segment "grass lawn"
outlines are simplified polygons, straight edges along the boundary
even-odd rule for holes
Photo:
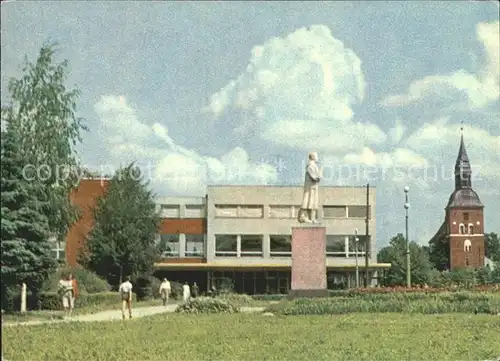
[[[339,316],[297,316],[275,317],[249,314],[196,316],[175,314],[165,314],[139,319],[114,322],[86,323],[70,323],[6,328],[2,330],[2,347],[5,358],[10,361],[34,360],[67,361],[113,361],[132,360],[151,361],[246,360],[250,361],[261,360],[323,360],[327,361],[348,360],[378,360],[382,361],[421,360],[451,361],[466,360],[480,361],[500,356],[500,317],[487,315],[452,314],[442,315],[394,314],[351,314]]]

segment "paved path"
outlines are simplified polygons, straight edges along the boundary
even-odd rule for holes
[[[117,321],[122,319],[121,310],[109,310],[91,314],[79,315],[66,319],[41,320],[22,322],[9,322],[1,325],[4,327],[24,325],[27,326],[45,324],[51,323],[50,324],[66,322],[76,322],[74,321],[84,322]],[[138,318],[163,313],[173,313],[178,306],[175,304],[165,306],[157,306],[134,308],[133,311],[133,318]],[[261,312],[266,308],[262,307],[241,307],[241,312]]]

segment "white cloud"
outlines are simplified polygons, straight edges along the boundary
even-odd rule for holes
[[[235,128],[240,130],[255,126],[264,139],[280,144],[307,149],[311,148],[311,141],[317,151],[343,152],[353,149],[358,149],[365,144],[377,144],[385,140],[385,135],[375,124],[362,124],[351,121],[354,115],[353,106],[363,101],[366,86],[360,60],[354,52],[333,36],[329,28],[323,25],[314,25],[307,28],[301,28],[284,37],[275,37],[258,46],[254,46],[246,71],[210,97],[210,103],[203,109],[217,118],[232,111],[244,112],[246,116],[240,118],[240,124],[235,124]]]
[[[498,21],[489,23],[479,23],[476,28],[476,36],[483,46],[484,50],[484,64],[478,74],[474,74],[462,69],[446,75],[431,75],[415,81],[409,85],[407,94],[393,95],[384,98],[381,102],[382,105],[390,107],[398,107],[407,105],[418,101],[427,99],[440,100],[446,103],[453,108],[459,107],[470,109],[476,109],[481,108],[500,98],[500,84],[499,35],[500,29]]]
[[[208,157],[186,148],[176,143],[170,136],[166,127],[158,123],[150,125],[138,119],[135,109],[127,103],[125,97],[115,96],[103,96],[94,107],[101,123],[100,136],[109,154],[109,163],[100,165],[102,171],[111,172],[112,168],[136,160],[143,171],[144,176],[152,182],[156,189],[162,192],[191,195],[204,195],[207,183],[222,184],[263,184],[275,182],[277,178],[276,169],[270,165],[251,162],[246,151],[238,146],[219,158]]]

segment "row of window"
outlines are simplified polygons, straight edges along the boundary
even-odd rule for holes
[[[462,222],[459,226],[459,234],[470,234],[470,235],[474,234],[474,225],[471,223],[469,223],[467,227]]]
[[[219,218],[263,218],[264,210],[264,205],[215,205],[215,216]],[[322,218],[365,218],[367,213],[367,206],[323,206]],[[301,206],[295,205],[271,205],[270,204],[268,218],[287,219],[297,218]],[[370,218],[370,208],[368,208],[368,214]]]
[[[239,255],[241,257],[263,257],[263,235],[216,235],[215,238],[216,257],[235,257]],[[364,255],[366,236],[358,236],[357,242],[354,235],[327,235],[326,240],[326,253],[328,257],[347,257],[350,255],[354,256],[356,253],[356,248],[359,255]],[[269,235],[270,249],[270,257],[284,257],[291,256],[291,235]],[[238,237],[240,242],[240,250],[238,253]]]
[[[158,244],[158,250],[163,257],[179,257],[180,253],[180,234],[161,234]],[[203,257],[205,254],[205,235],[197,235],[185,234],[186,239],[184,252],[186,257]]]
[[[216,257],[263,257],[263,235],[215,235],[215,247]],[[328,257],[346,257],[355,255],[357,246],[357,251],[360,256],[364,254],[366,236],[362,235],[358,235],[358,242],[354,235],[327,235],[326,242],[326,252]],[[269,235],[270,249],[270,255],[273,257],[287,257],[291,256],[291,235]],[[167,257],[179,257],[180,251],[180,234],[161,234],[158,249],[162,256]],[[184,252],[186,256],[196,256],[200,257],[205,255],[205,237],[202,235],[185,235],[186,239]],[[240,246],[238,251],[238,241]]]
[[[215,216],[219,218],[263,218],[264,210],[264,205],[215,205]],[[367,206],[323,206],[323,218],[366,218]],[[300,207],[299,205],[270,205],[268,218],[289,219],[297,218]],[[198,204],[196,205],[188,205],[184,206],[184,212],[183,216],[186,218],[205,218],[205,205]],[[161,214],[162,218],[181,218],[181,205],[161,204]]]
[[[184,208],[184,215],[183,213],[184,218],[204,218],[206,214],[205,213],[205,205],[199,204],[187,204]],[[181,218],[181,209],[180,205],[162,204],[160,207],[160,213],[161,217],[166,218]]]

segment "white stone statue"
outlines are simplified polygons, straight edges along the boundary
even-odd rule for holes
[[[315,152],[311,152],[308,157],[309,159],[306,169],[305,176],[303,197],[298,219],[302,223],[317,223],[317,212],[319,205],[319,183],[322,176],[322,169],[319,168],[318,163],[318,154]]]

